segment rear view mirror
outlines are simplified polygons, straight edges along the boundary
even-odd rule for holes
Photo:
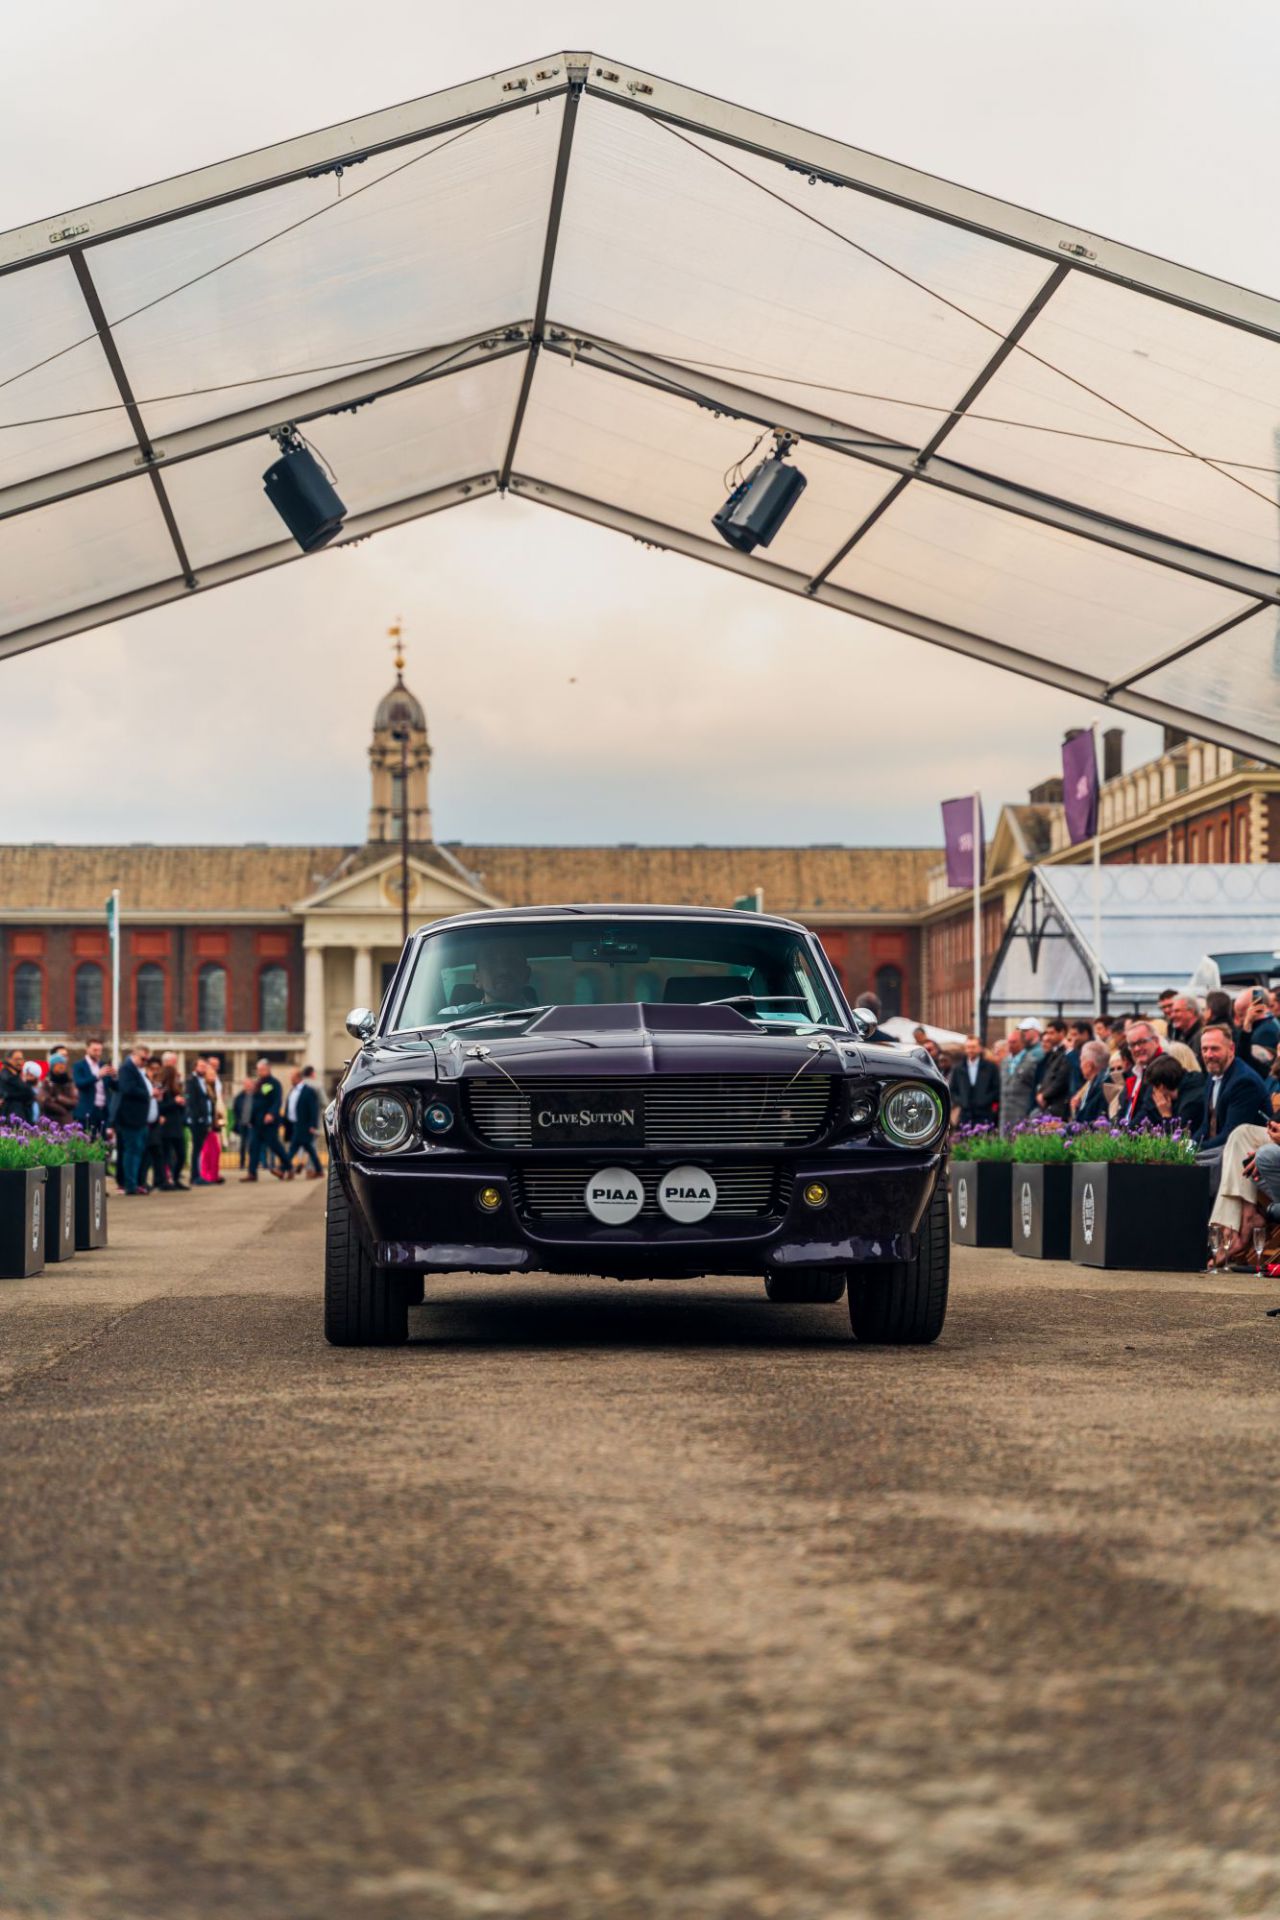
[[[358,1007],[352,1010],[347,1017],[345,1027],[350,1036],[363,1044],[372,1036],[376,1026],[375,1016],[368,1008]]]

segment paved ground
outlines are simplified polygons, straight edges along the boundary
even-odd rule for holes
[[[118,1205],[110,1250],[0,1290],[0,1914],[54,1920],[513,1917],[525,1920],[1165,1920],[1280,1913],[1277,1322],[1263,1318],[1276,1286],[1099,1275],[966,1252],[958,1261],[952,1317],[939,1347],[914,1353],[854,1348],[841,1308],[772,1308],[752,1281],[670,1286],[454,1280],[419,1317],[409,1351],[338,1353],[320,1340],[316,1293],[323,1190],[271,1185]]]

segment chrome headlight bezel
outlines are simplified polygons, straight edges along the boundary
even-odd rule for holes
[[[906,1148],[925,1148],[932,1145],[941,1137],[946,1125],[947,1113],[941,1093],[926,1081],[913,1079],[896,1082],[884,1088],[879,1102],[878,1123],[885,1136],[895,1145]],[[933,1110],[933,1117],[928,1129],[912,1133],[904,1130],[894,1122],[894,1103],[905,1097],[916,1099],[922,1096],[929,1102]]]
[[[347,1125],[352,1139],[361,1152],[381,1156],[403,1151],[414,1143],[417,1131],[414,1104],[409,1095],[394,1087],[371,1087],[357,1094],[347,1118]],[[361,1119],[375,1105],[398,1110],[401,1126],[394,1138],[378,1140],[370,1137],[362,1128]]]

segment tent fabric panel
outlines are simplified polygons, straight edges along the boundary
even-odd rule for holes
[[[850,190],[808,186],[803,176],[776,163],[709,143],[704,153],[643,116],[619,112],[589,96],[580,115],[552,285],[551,310],[587,330],[688,364],[712,361],[780,400],[797,399],[915,447],[923,444],[1048,277],[1045,262]],[[710,154],[717,153],[768,187],[769,193],[727,171]],[[902,272],[880,264],[840,235],[851,236]],[[840,231],[828,234],[802,216],[811,211]]]
[[[374,364],[527,317],[534,305],[563,101],[555,99],[541,109],[484,122],[445,144],[437,139],[374,158],[343,175],[306,179],[112,242],[92,251],[93,274],[146,425],[155,437],[321,383],[357,360]]]
[[[1199,547],[1280,572],[1280,515],[1276,502],[1280,449],[1280,346],[1145,296],[1077,275],[1068,279],[982,394],[973,414],[960,421],[947,443],[949,458]]]
[[[908,487],[831,576],[833,584],[976,632],[1044,659],[1060,660],[1079,670],[1112,679],[1229,618],[1249,604],[1239,596],[1205,582],[1028,519],[917,483]]]
[[[724,504],[735,463],[753,464],[770,449],[768,438],[751,453],[762,432],[750,423],[716,416],[675,396],[555,355],[540,356],[519,441],[518,464],[522,472],[648,519],[713,539],[712,516]],[[806,445],[795,460],[809,483],[767,552],[768,561],[807,574],[817,569],[889,489],[891,476]]]
[[[0,279],[0,486],[125,447],[137,448],[117,389],[69,261],[63,258]],[[79,414],[69,419],[48,419],[57,414]]]
[[[0,634],[172,577],[178,572],[176,556],[151,482],[144,474],[132,479],[0,521]]]
[[[1269,741],[1280,744],[1280,610],[1269,606],[1216,640],[1133,682],[1131,690],[1185,709],[1203,718],[1262,734]]]
[[[308,429],[308,438],[333,470],[337,489],[352,517],[497,467],[508,433],[524,359],[516,355],[438,379],[349,413],[327,418]],[[280,539],[282,526],[262,487],[262,475],[278,454],[274,442],[263,436],[172,467],[166,476],[171,502],[195,568],[272,545]]]

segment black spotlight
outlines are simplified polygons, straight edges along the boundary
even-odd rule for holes
[[[272,433],[282,454],[263,475],[264,491],[303,552],[311,552],[327,544],[341,529],[347,510],[320,464],[294,428],[289,425]]]
[[[806,477],[796,467],[785,464],[785,457],[794,443],[792,439],[779,435],[773,452],[760,462],[733,489],[721,510],[713,517],[712,524],[728,544],[745,553],[770,544],[807,484]]]

